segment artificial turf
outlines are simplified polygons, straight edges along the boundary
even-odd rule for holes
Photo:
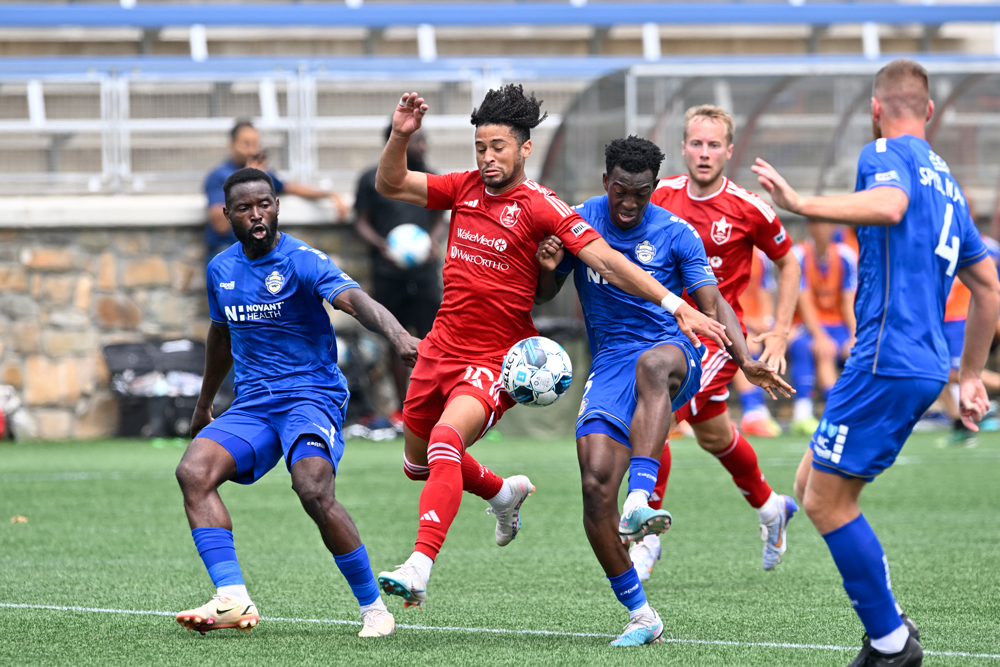
[[[484,630],[528,630],[615,635],[627,620],[589,548],[582,527],[578,468],[572,439],[510,439],[476,444],[475,456],[501,474],[528,473],[538,490],[523,508],[524,529],[509,547],[496,548],[485,501],[467,495],[433,571],[426,609],[404,611],[398,598],[387,600],[399,623],[425,627],[399,629],[393,638],[365,641],[355,636],[359,626],[315,621],[358,621],[357,604],[290,487],[290,479],[282,464],[251,488],[228,484],[221,491],[233,517],[236,544],[247,585],[265,620],[248,636],[220,630],[204,636],[184,631],[169,615],[25,608],[12,604],[171,612],[202,605],[214,592],[191,540],[173,470],[183,450],[171,443],[134,440],[0,446],[0,605],[0,665],[594,665],[846,665],[857,651],[758,645],[767,643],[858,647],[862,633],[822,539],[801,513],[791,522],[786,560],[773,572],[762,572],[756,518],[719,464],[687,438],[673,443],[674,469],[665,506],[674,514],[674,527],[664,536],[664,555],[645,591],[664,619],[668,639],[710,642],[672,642],[632,649],[609,649],[609,637],[489,632]],[[886,549],[897,599],[921,627],[925,651],[988,654],[993,657],[927,655],[925,665],[1000,665],[1000,435],[985,434],[976,449],[941,449],[932,434],[913,436],[897,465],[864,492],[863,509]],[[350,440],[338,480],[338,497],[355,518],[376,570],[392,569],[409,555],[415,536],[419,485],[403,477],[401,440],[378,443]],[[805,438],[755,440],[764,473],[779,492],[789,493]],[[9,523],[14,515],[27,517],[28,523]]]

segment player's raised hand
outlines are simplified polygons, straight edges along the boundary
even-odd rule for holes
[[[539,244],[536,254],[536,258],[542,268],[550,272],[555,270],[563,258],[565,253],[561,239],[553,234],[544,238]]]
[[[715,341],[721,348],[732,344],[726,334],[724,325],[706,316],[684,301],[673,314],[681,331],[685,334],[696,348],[701,348],[701,343],[698,338],[698,334],[705,336]]]
[[[963,380],[960,384],[960,407],[962,423],[971,431],[978,432],[979,428],[976,423],[981,420],[989,408],[989,402],[986,390],[980,378]]]
[[[421,339],[404,332],[391,341],[396,352],[408,367],[413,367],[417,359],[418,355],[417,347]]]
[[[392,120],[392,131],[408,137],[421,127],[422,119],[429,108],[424,99],[415,92],[403,94],[394,112]]]
[[[758,181],[767,190],[775,204],[779,207],[792,212],[798,212],[800,197],[797,193],[778,172],[774,167],[762,159],[757,157],[755,164],[751,166],[751,170],[758,175]]]
[[[785,356],[787,345],[787,336],[775,331],[769,331],[753,338],[753,342],[759,344],[763,343],[763,349],[759,357],[759,361],[766,364],[771,367],[777,369],[778,374],[784,374],[787,368],[787,364]]]
[[[750,359],[742,367],[745,376],[752,383],[764,389],[773,399],[777,400],[776,391],[785,396],[790,398],[796,391],[778,375],[772,367],[762,361]]]

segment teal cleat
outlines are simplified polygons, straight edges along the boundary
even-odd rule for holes
[[[671,514],[665,510],[655,510],[646,505],[640,505],[627,514],[622,515],[619,525],[619,535],[623,544],[627,544],[641,540],[646,535],[658,535],[669,529],[672,523]]]
[[[380,573],[377,579],[379,585],[386,594],[399,596],[403,598],[404,609],[411,607],[423,608],[426,598],[426,583],[411,565],[404,564],[394,571],[384,571]]]
[[[630,620],[619,637],[608,644],[612,646],[639,646],[661,642],[664,631],[664,626],[658,614],[650,608],[653,614],[642,614]]]

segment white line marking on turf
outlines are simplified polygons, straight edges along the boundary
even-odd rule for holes
[[[419,625],[415,624],[397,624],[398,628],[427,631],[435,631],[504,634],[594,638],[613,638],[618,635],[597,633],[582,633],[542,630]],[[827,645],[772,642],[746,642],[734,641],[664,638],[662,642],[667,643],[730,646],[847,651],[857,651],[858,647]],[[175,617],[175,612],[148,610],[129,610],[89,607],[0,603],[0,608],[11,608],[82,612]],[[361,626],[361,621],[331,619],[309,619],[260,616],[262,621],[310,623]],[[979,658],[1000,659],[1000,654],[989,654],[949,651],[925,651],[926,655]]]

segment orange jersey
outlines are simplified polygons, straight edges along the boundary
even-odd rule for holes
[[[846,244],[836,242],[829,244],[825,256],[820,260],[811,241],[795,245],[795,254],[802,268],[802,278],[800,290],[809,292],[813,298],[820,324],[826,326],[833,326],[845,324],[843,291],[854,291],[857,287],[857,257]]]
[[[944,322],[962,321],[966,320],[968,313],[971,297],[971,292],[968,287],[963,284],[956,275],[946,302]]]

